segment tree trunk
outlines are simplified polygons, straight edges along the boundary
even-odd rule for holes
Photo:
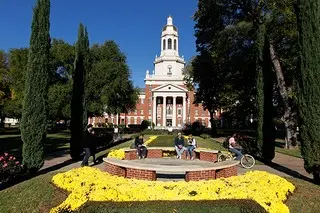
[[[290,148],[290,145],[292,141],[292,137],[294,134],[294,122],[293,122],[291,117],[292,113],[292,109],[289,105],[289,100],[287,88],[284,79],[283,73],[279,59],[276,54],[275,49],[272,43],[270,41],[269,43],[269,47],[270,55],[273,67],[274,70],[276,74],[277,84],[281,97],[284,103],[285,111],[282,121],[284,122],[286,131],[285,146],[286,149]]]

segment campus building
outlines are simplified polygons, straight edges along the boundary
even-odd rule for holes
[[[145,76],[145,88],[141,90],[135,110],[125,114],[111,115],[105,114],[104,117],[89,118],[89,123],[111,123],[119,125],[139,124],[144,120],[148,120],[155,124],[155,128],[164,128],[171,126],[174,128],[182,128],[187,123],[191,123],[197,120],[201,121],[206,127],[210,127],[210,116],[208,111],[203,109],[200,103],[197,107],[194,103],[194,92],[187,89],[184,79],[184,68],[186,63],[183,56],[180,56],[179,51],[179,39],[178,28],[173,23],[173,19],[169,15],[166,25],[162,28],[161,35],[161,48],[160,55],[155,57],[154,64],[154,68],[151,72],[147,69]]]

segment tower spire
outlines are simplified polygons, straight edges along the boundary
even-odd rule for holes
[[[173,25],[173,23],[171,15],[169,15],[167,19],[167,25],[171,25],[169,26]]]

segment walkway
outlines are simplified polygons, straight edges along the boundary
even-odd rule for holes
[[[303,159],[298,158],[276,152],[274,159],[270,165],[256,165],[251,169],[245,169],[239,166],[238,174],[243,174],[248,171],[253,170],[260,170],[269,172],[284,177],[293,177],[300,178],[306,180],[311,180],[312,175],[307,173],[304,168],[304,163]],[[61,152],[56,154],[56,157],[51,156],[46,160],[44,165],[41,171],[56,171],[58,172],[63,171],[67,171],[71,169],[80,167],[81,161],[77,162],[73,162],[70,157],[69,153],[65,152],[66,153]],[[91,165],[96,168],[103,169],[105,164],[102,162],[96,165]],[[98,154],[102,157],[104,157],[106,153],[101,152]],[[190,162],[192,161],[187,161]]]

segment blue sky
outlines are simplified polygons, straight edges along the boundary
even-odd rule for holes
[[[127,57],[129,66],[132,73],[132,78],[136,86],[143,87],[145,72],[147,69],[152,70],[155,56],[160,54],[160,41],[161,29],[166,23],[166,19],[168,15],[172,15],[174,24],[178,27],[180,39],[179,44],[180,55],[184,55],[185,59],[188,60],[196,53],[195,49],[194,24],[192,17],[197,7],[197,0],[164,0],[160,1],[154,0],[89,0],[51,0],[51,37],[65,40],[67,42],[72,44],[76,41],[78,27],[80,22],[84,23],[87,26],[90,38],[90,43],[102,43],[106,40],[115,40]],[[30,30],[32,15],[32,8],[37,0],[0,0],[0,24],[2,31],[0,35],[0,49],[7,51],[11,48],[27,47],[29,44]]]

